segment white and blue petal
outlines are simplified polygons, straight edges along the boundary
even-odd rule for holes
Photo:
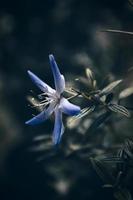
[[[73,104],[69,102],[66,98],[62,98],[60,102],[60,108],[62,112],[66,114],[71,116],[76,115],[80,113],[80,107]]]
[[[44,92],[55,93],[55,90],[53,89],[48,85],[44,82],[42,80],[29,70],[28,69],[28,73],[31,79],[37,86],[38,88],[39,86],[40,90]]]
[[[50,63],[54,78],[55,86],[56,90],[59,95],[64,91],[65,87],[65,83],[64,76],[61,74],[56,62],[53,55],[49,55],[49,57]]]
[[[53,112],[55,107],[55,105],[53,102],[52,105],[51,103],[47,109],[43,111],[39,114],[31,119],[25,122],[25,124],[30,125],[36,125],[41,123],[48,119]]]
[[[55,112],[55,121],[53,133],[53,142],[55,145],[59,144],[59,143],[61,139],[61,137],[64,132],[64,126],[62,120],[62,111],[61,113],[60,109],[56,109]]]

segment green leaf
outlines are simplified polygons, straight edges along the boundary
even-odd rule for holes
[[[123,189],[120,189],[114,192],[114,197],[118,200],[132,200],[132,198],[130,193],[127,189],[121,188]]]
[[[129,96],[133,94],[133,87],[131,87],[124,89],[119,95],[119,99],[127,98]]]
[[[111,114],[111,112],[106,112],[102,114],[91,124],[91,125],[89,129],[89,131],[94,132],[100,125],[106,121],[107,121]]]
[[[133,142],[130,140],[126,140],[124,147],[124,150],[125,154],[129,157],[127,158],[133,159]]]
[[[110,103],[109,105],[108,103],[108,108],[112,111],[118,113],[119,113],[126,116],[126,117],[130,117],[130,114],[128,110],[123,106],[116,104]]]
[[[123,163],[123,160],[118,156],[111,156],[113,157],[109,157],[102,159],[104,162],[115,164],[114,163],[116,164],[117,163]]]
[[[100,96],[109,94],[116,86],[122,82],[122,80],[118,80],[116,81],[115,81],[106,86],[102,91],[101,89]]]
[[[87,77],[89,81],[89,84],[94,88],[96,88],[97,82],[94,78],[93,73],[90,68],[86,68],[85,72]]]
[[[106,165],[101,161],[95,158],[94,160],[94,158],[90,158],[91,163],[93,167],[98,175],[103,181],[105,184],[106,185],[113,185],[115,181],[115,180],[111,173],[110,174],[110,169],[108,169]]]
[[[94,104],[93,106],[87,107],[81,110],[81,112],[77,115],[71,118],[70,124],[71,123],[72,123],[76,120],[86,116],[87,115],[88,115],[94,111],[95,107]]]
[[[93,79],[93,72],[89,69],[91,68],[86,68],[85,73],[86,71],[86,75],[89,80],[93,81],[94,77]]]

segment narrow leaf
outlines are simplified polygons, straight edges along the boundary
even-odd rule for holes
[[[106,112],[100,115],[91,125],[89,129],[89,131],[94,132],[100,125],[106,121],[108,121],[106,120],[110,117],[111,113],[112,112],[107,111],[109,112]]]
[[[119,99],[127,98],[129,96],[133,94],[133,87],[131,87],[124,89],[119,95]]]
[[[124,189],[120,189],[115,192],[114,193],[114,197],[118,200],[132,200],[132,198],[130,192],[126,189],[122,188]]]
[[[120,105],[116,104],[114,104],[110,103],[109,105],[108,103],[108,108],[112,111],[118,113],[119,113],[126,116],[126,117],[130,117],[130,114],[128,110],[124,107]]]
[[[104,32],[116,33],[129,35],[133,35],[133,32],[124,31],[120,30],[108,29],[106,30],[101,31]],[[133,2],[130,0],[129,0],[130,4],[132,2],[133,5]]]
[[[75,121],[76,120],[86,116],[87,115],[93,112],[95,108],[95,106],[90,106],[92,107],[89,107],[82,109],[80,113],[77,115],[73,117],[72,118],[71,122],[70,123]]]
[[[123,160],[118,156],[111,156],[113,157],[108,157],[103,159],[103,162],[112,163],[123,163]]]
[[[92,158],[90,160],[92,165],[96,172],[103,181],[105,184],[113,185],[115,181],[114,177],[113,177],[111,173],[110,175],[110,169],[109,169],[103,164],[104,163],[99,160],[95,158],[96,159]]]
[[[90,79],[92,83],[93,79],[93,74],[91,70],[89,69],[91,68],[86,68],[85,73],[86,71],[86,75],[90,82]]]
[[[100,96],[105,95],[106,95],[112,91],[116,86],[122,82],[122,80],[119,80],[115,81],[106,86],[102,91],[101,89]]]

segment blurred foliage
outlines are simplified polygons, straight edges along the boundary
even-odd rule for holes
[[[71,0],[21,1],[12,1],[6,0],[1,2],[0,11],[0,111],[0,198],[3,199],[69,199],[107,199],[111,200],[116,199],[125,199],[129,200],[133,198],[132,190],[133,172],[132,168],[133,148],[132,138],[133,126],[132,122],[133,80],[133,72],[132,68],[133,62],[133,38],[132,34],[124,34],[119,31],[133,32],[132,28],[133,18],[133,5],[132,0],[123,0],[111,1],[99,0],[89,1]],[[59,147],[54,149],[51,142],[52,119],[45,124],[32,128],[25,127],[24,123],[33,112],[31,108],[27,106],[27,100],[26,96],[29,96],[29,89],[34,90],[34,95],[38,94],[38,90],[34,88],[26,73],[27,69],[32,69],[37,75],[48,83],[52,85],[52,78],[48,62],[48,53],[54,53],[61,71],[66,77],[68,88],[73,88],[79,91],[86,96],[87,92],[87,98],[78,97],[72,100],[75,104],[82,105],[83,109],[88,107],[88,92],[90,96],[90,88],[88,88],[92,77],[90,71],[84,72],[89,68],[92,72],[94,78],[97,82],[98,90],[103,91],[106,86],[117,80],[123,80],[113,91],[113,95],[109,92],[104,99],[107,104],[111,102],[124,107],[110,107],[116,111],[130,113],[130,118],[114,113],[106,108],[97,107],[97,110],[84,110],[87,115],[76,120],[73,126],[68,119],[64,119],[67,125],[63,139]],[[106,30],[121,30],[114,33]],[[93,87],[96,84],[94,80]]]

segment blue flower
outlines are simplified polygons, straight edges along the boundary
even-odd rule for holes
[[[53,55],[49,55],[49,58],[52,71],[54,79],[55,87],[55,89],[52,88],[40,79],[34,74],[30,71],[28,71],[28,73],[33,82],[38,86],[43,93],[42,92],[41,97],[45,97],[45,99],[41,101],[39,105],[42,106],[43,106],[43,111],[39,114],[26,122],[26,124],[30,125],[34,125],[42,123],[50,117],[50,115],[54,113],[55,117],[55,120],[53,134],[53,142],[55,145],[59,143],[61,139],[61,137],[64,131],[64,128],[62,120],[62,113],[64,113],[71,116],[79,114],[80,110],[80,107],[75,105],[71,103],[65,98],[62,95],[62,94],[65,89],[65,80],[63,75],[61,74]]]

